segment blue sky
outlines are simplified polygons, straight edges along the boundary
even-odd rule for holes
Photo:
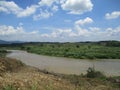
[[[0,38],[1,40],[14,41],[18,40],[21,41],[36,41],[47,42],[45,41],[54,42],[67,42],[90,41],[111,40],[120,40],[120,0],[0,0]]]

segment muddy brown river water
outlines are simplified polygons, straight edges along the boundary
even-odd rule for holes
[[[104,73],[105,75],[110,76],[120,76],[120,59],[110,59],[94,60],[89,60],[85,59],[87,60],[79,59],[68,58],[56,57],[40,55],[29,53],[25,52],[27,51],[13,50],[9,50],[12,52],[6,56],[12,58],[14,58],[21,61],[26,64],[32,66],[36,67],[40,69],[44,70],[44,69],[51,72],[66,74],[77,74],[77,75],[82,73],[85,74],[87,69],[94,66],[96,70],[98,70]]]

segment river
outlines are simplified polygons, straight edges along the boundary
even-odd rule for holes
[[[44,70],[44,69],[51,72],[66,74],[76,74],[78,75],[82,73],[85,74],[87,69],[94,66],[95,69],[104,73],[105,75],[110,76],[120,76],[120,59],[116,60],[117,59],[110,59],[94,60],[90,60],[76,59],[70,58],[56,57],[40,55],[29,53],[25,51],[15,50],[9,50],[12,52],[6,56],[12,58],[19,60],[28,65],[36,67],[40,69]]]

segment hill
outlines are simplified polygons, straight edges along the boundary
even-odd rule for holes
[[[10,44],[10,42],[2,40],[0,40],[0,44]]]
[[[23,43],[25,42],[19,41],[10,41],[0,40],[0,44],[18,44]]]

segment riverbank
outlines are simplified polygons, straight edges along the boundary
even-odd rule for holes
[[[60,74],[50,73],[46,71],[43,71],[33,67],[28,66],[17,60],[8,58],[0,58],[0,74],[1,72],[0,79],[0,90],[34,90],[119,90],[118,83],[117,84],[110,81],[106,79],[105,80],[97,78],[89,78],[81,76],[71,75],[66,75]]]
[[[58,90],[74,90],[75,86],[75,85],[72,84],[66,80],[62,80],[64,79],[58,77],[51,74],[50,76],[50,74],[46,74],[42,72],[38,69],[33,67],[27,66],[21,62],[14,59],[4,58],[5,59],[1,58],[0,59],[0,75],[1,73],[0,78],[0,90],[49,90],[53,89]],[[15,88],[13,89],[6,89],[8,88]]]

